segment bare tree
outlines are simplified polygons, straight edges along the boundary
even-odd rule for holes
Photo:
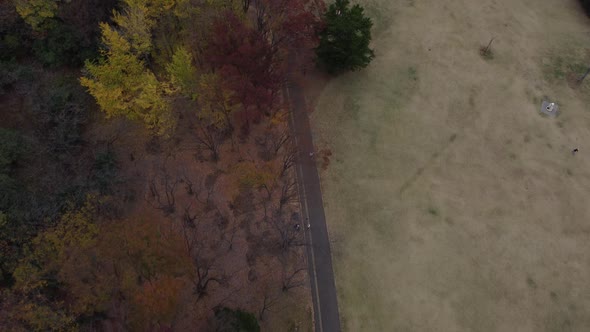
[[[175,194],[176,188],[179,182],[180,182],[178,178],[172,178],[164,165],[160,170],[153,175],[149,182],[149,191],[147,201],[155,208],[163,211],[167,215],[174,213],[176,201]]]
[[[219,284],[225,284],[225,276],[218,276],[218,274],[214,267],[214,259],[204,257],[201,253],[203,248],[199,247],[197,251],[192,254],[194,268],[191,280],[194,287],[194,291],[197,295],[199,299],[206,295],[208,286],[211,282],[215,282]]]
[[[281,170],[280,177],[283,177],[290,168],[295,164],[298,151],[296,147],[294,145],[290,145],[290,146],[285,152],[282,157],[282,165]]]
[[[196,138],[199,145],[204,148],[210,151],[212,160],[215,162],[219,160],[220,155],[219,149],[223,140],[224,133],[217,129],[213,126],[198,125]]]
[[[275,188],[275,184],[274,183],[272,184],[265,183],[260,187],[262,188],[266,191],[267,195],[266,199],[267,201],[271,201],[272,199],[272,193],[273,193]]]
[[[191,214],[191,204],[190,204],[184,208],[183,219],[182,218],[183,223],[183,227],[185,227],[187,227],[191,229],[196,229],[198,225],[197,223],[199,220],[197,214]],[[192,246],[188,246],[188,241],[187,243],[187,247],[189,250],[192,249]],[[185,232],[185,241],[187,241],[188,240],[187,235]],[[186,230],[183,228],[183,232]]]
[[[206,177],[200,181],[199,188],[199,192],[195,196],[200,203],[204,205],[206,211],[209,211],[213,209],[214,205],[215,186],[215,182],[208,179],[208,177]],[[201,197],[202,187],[206,189],[204,197]]]
[[[271,126],[266,129],[263,135],[256,138],[256,143],[263,147],[265,156],[268,160],[273,159],[277,156],[279,152],[284,146],[288,146],[292,145],[292,139],[288,130],[289,129],[283,128],[281,125],[277,130],[276,126]]]
[[[283,266],[282,279],[282,291],[287,292],[291,289],[305,285],[305,281],[303,277],[304,275],[300,274],[300,273],[305,271],[307,268],[303,267],[296,268],[291,271],[287,271],[287,267]],[[300,275],[302,276],[299,278],[297,277]]]
[[[258,317],[260,321],[264,321],[264,314],[271,311],[270,308],[277,302],[278,298],[270,296],[269,292],[265,291],[263,299],[262,306],[258,313]]]
[[[278,134],[274,134],[271,141],[271,145],[273,153],[276,156],[281,148],[286,145],[290,145],[288,144],[291,143],[292,139],[288,130],[286,129],[282,129]]]
[[[184,184],[187,195],[192,196],[200,192],[200,188],[199,187],[195,188],[195,184],[199,185],[200,183],[200,177],[197,178],[197,180],[193,180],[193,178],[189,176],[187,171],[186,168],[183,168],[179,181]]]
[[[232,251],[233,249],[233,242],[235,238],[235,236],[238,230],[236,217],[232,217],[231,220],[231,224],[228,230],[222,234],[222,238],[228,245],[228,251]]]
[[[211,283],[223,284],[227,281],[224,273],[216,269],[215,264],[216,258],[214,254],[207,252],[208,247],[206,243],[203,239],[198,239],[200,222],[204,218],[197,213],[192,213],[190,204],[185,207],[182,222],[182,233],[186,249],[188,254],[191,258],[193,264],[193,268],[190,274],[190,278],[194,288],[194,292],[197,296],[198,300],[207,294],[207,290]]]
[[[300,228],[301,226],[297,227],[297,224],[292,224],[286,221],[282,214],[277,211],[271,218],[271,223],[273,228],[278,235],[279,247],[283,252],[294,246],[298,246],[303,244],[299,240],[301,237],[302,232]]]
[[[287,204],[296,200],[297,198],[296,182],[294,178],[291,177],[286,179],[283,183],[281,190],[281,195],[279,199],[279,204],[278,209],[279,213],[282,213],[283,207]]]

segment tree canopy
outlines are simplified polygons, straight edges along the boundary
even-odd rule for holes
[[[367,66],[374,57],[374,51],[368,47],[371,41],[371,29],[373,24],[370,18],[366,17],[363,9],[360,5],[356,4],[349,8],[350,0],[336,0],[336,2],[330,5],[328,10],[324,15],[325,23],[325,27],[320,34],[320,42],[316,50],[319,62],[329,73],[336,73],[349,70],[358,70]]]
[[[197,78],[197,71],[193,64],[192,65],[193,58],[189,51],[183,47],[179,47],[173,55],[172,60],[166,67],[166,70],[170,77],[170,82],[172,86],[186,96],[194,99],[198,83]]]
[[[313,59],[325,6],[321,0],[0,0],[0,127],[0,325],[6,331],[56,331],[105,330],[160,331],[178,329],[255,332],[276,323],[262,318],[273,304],[282,309],[287,289],[298,283],[287,271],[301,263],[303,234],[294,231],[291,223],[297,211],[294,161],[298,152],[288,127],[287,96],[283,95],[290,68],[305,67]],[[245,245],[256,243],[256,250],[244,255]],[[223,308],[231,300],[232,308]]]
[[[42,31],[50,27],[53,22],[52,19],[55,17],[58,10],[58,4],[61,0],[17,0],[15,3],[16,9],[26,23],[30,25],[33,30],[38,31]]]
[[[169,107],[163,96],[163,88],[154,75],[132,51],[132,45],[118,32],[107,24],[101,23],[102,40],[106,48],[102,51],[104,58],[97,63],[87,62],[86,66],[89,76],[81,78],[81,83],[96,99],[100,107],[109,117],[122,115],[132,119],[141,119],[152,129],[161,132],[171,125],[168,111]]]

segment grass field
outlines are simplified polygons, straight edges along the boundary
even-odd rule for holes
[[[373,44],[377,57],[367,69],[331,80],[318,97],[312,119],[317,148],[332,150],[330,165],[321,175],[334,258],[340,309],[345,331],[587,331],[590,326],[590,126],[590,80],[573,89],[571,82],[590,64],[590,20],[583,14],[576,0],[358,0],[375,20]],[[540,100],[547,98],[560,104],[561,115],[555,119],[539,116]],[[493,57],[484,60],[478,52],[494,36]],[[581,151],[573,157],[571,150],[576,147]]]

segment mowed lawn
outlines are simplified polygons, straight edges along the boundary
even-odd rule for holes
[[[373,45],[377,57],[367,69],[331,79],[319,97],[311,119],[317,148],[332,150],[330,165],[321,174],[327,219],[332,242],[340,309],[344,331],[590,331],[590,78],[578,88],[571,88],[572,79],[583,73],[590,62],[590,22],[575,0],[360,0],[375,23]],[[542,98],[560,103],[561,115],[554,119],[538,115]],[[478,52],[493,36],[493,59],[483,59]],[[570,151],[577,147],[580,151],[574,156]]]

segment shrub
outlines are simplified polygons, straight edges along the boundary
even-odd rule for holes
[[[24,151],[22,139],[16,131],[0,128],[0,174],[8,174],[11,170],[13,166]]]
[[[98,189],[101,194],[106,194],[110,193],[111,189],[113,183],[116,178],[118,166],[115,153],[110,149],[108,149],[105,151],[97,154],[94,164],[93,177],[92,177],[94,184],[93,186]]]
[[[18,208],[23,198],[23,191],[18,182],[13,176],[14,171],[20,158],[25,154],[25,145],[21,136],[15,131],[0,128],[0,285],[9,285],[12,281],[11,273],[18,259],[20,251],[20,241],[23,237],[23,228],[20,223],[10,216],[18,213]]]
[[[82,132],[83,126],[87,121],[88,116],[87,108],[83,106],[85,96],[81,87],[75,84],[75,81],[69,81],[65,80],[61,82],[50,82],[53,84],[48,92],[40,91],[40,96],[36,99],[40,102],[32,108],[35,121],[36,136],[43,143],[45,150],[51,154],[51,156],[57,160],[64,160],[72,156],[77,156],[83,145]]]
[[[19,199],[18,190],[18,183],[12,176],[18,160],[25,152],[24,143],[21,137],[14,131],[0,128],[0,211],[7,212],[13,209]]]
[[[0,62],[0,96],[9,91],[14,87],[18,87],[26,91],[30,88],[30,83],[34,77],[33,71],[31,67],[17,64],[13,62]]]
[[[0,61],[4,61],[15,60],[26,55],[30,49],[30,41],[28,37],[30,29],[19,16],[12,1],[0,1]]]
[[[91,45],[83,40],[82,36],[74,30],[66,25],[61,24],[48,31],[47,37],[35,41],[33,45],[33,51],[37,58],[46,66],[55,67],[55,66],[68,65],[77,67],[82,65],[86,59],[92,58],[96,56],[96,52]]]
[[[260,328],[257,319],[253,314],[240,310],[234,310],[224,307],[215,309],[215,319],[214,324],[215,331],[222,332],[259,332]]]

